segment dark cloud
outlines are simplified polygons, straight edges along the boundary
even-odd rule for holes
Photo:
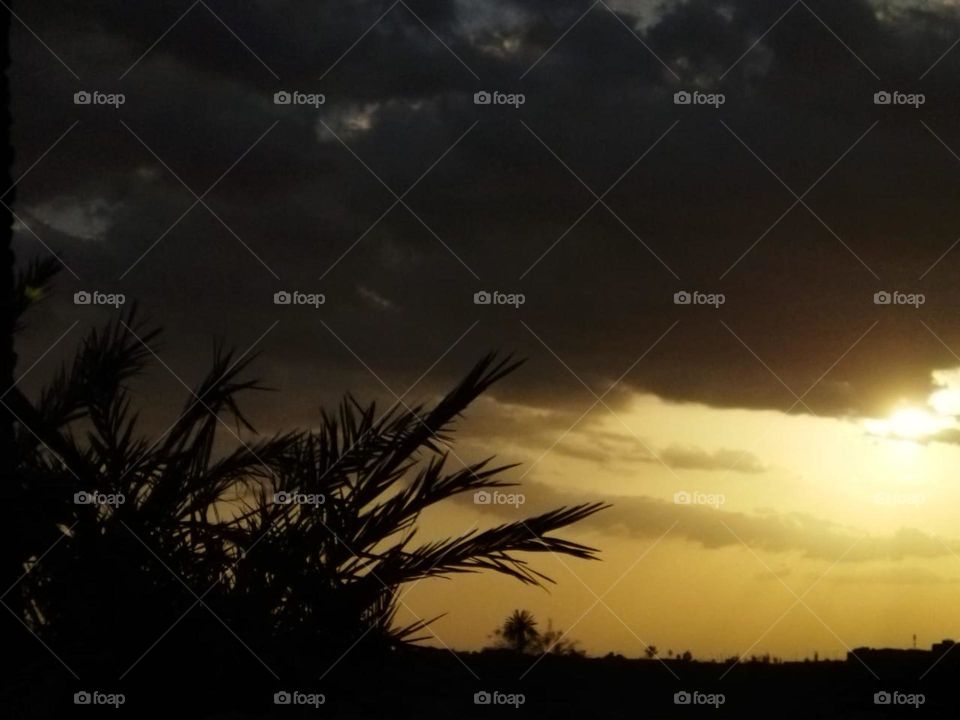
[[[945,576],[923,568],[905,567],[884,571],[850,574],[832,574],[824,579],[828,582],[842,584],[853,584],[858,586],[869,585],[930,585],[953,584],[958,582],[958,578]]]
[[[745,546],[756,552],[789,553],[815,560],[843,563],[858,563],[881,560],[894,561],[954,557],[960,545],[957,539],[942,539],[914,528],[902,528],[888,535],[870,535],[810,514],[767,511],[750,513],[724,510],[721,503],[714,505],[677,503],[644,496],[624,496],[559,490],[540,483],[525,483],[521,489],[526,502],[520,510],[529,514],[558,506],[600,501],[611,503],[612,507],[584,521],[584,525],[606,533],[622,533],[631,538],[653,540],[665,536],[684,539],[708,550]],[[513,517],[519,512],[511,505],[476,505],[481,512]]]
[[[960,292],[953,278],[960,255],[948,252],[960,228],[960,163],[942,143],[960,152],[955,83],[960,51],[935,62],[960,33],[957,11],[937,4],[908,5],[881,13],[867,1],[799,3],[766,35],[791,2],[750,1],[617,4],[616,16],[599,5],[580,20],[583,2],[413,2],[396,6],[374,27],[390,2],[208,4],[170,6],[44,1],[19,9],[23,20],[78,76],[78,80],[21,25],[13,35],[16,174],[30,170],[17,189],[16,210],[29,227],[73,269],[23,340],[23,358],[36,358],[76,319],[86,328],[95,316],[68,301],[80,287],[125,292],[168,330],[164,359],[183,376],[196,377],[214,333],[245,349],[263,334],[261,370],[286,393],[260,403],[269,424],[310,417],[317,403],[350,389],[387,396],[379,380],[400,393],[443,355],[419,391],[437,390],[489,347],[517,350],[534,361],[501,391],[509,399],[570,410],[593,400],[579,380],[599,394],[626,371],[676,320],[678,324],[623,380],[624,386],[719,406],[768,407],[839,414],[880,412],[892,398],[928,392],[931,369],[959,364],[960,328],[953,322]],[[673,92],[694,88],[727,95],[720,110],[673,105]],[[273,306],[273,293],[283,289],[326,294],[322,310]],[[74,106],[72,96],[79,88],[127,94],[122,108]],[[873,105],[873,93],[882,89],[926,94],[921,109]],[[479,289],[525,293],[521,309],[473,305]],[[520,109],[472,104],[479,89],[526,93]],[[725,293],[721,309],[673,305],[679,290]],[[878,289],[925,293],[921,308],[874,305]],[[325,93],[321,108],[272,104],[279,89]],[[23,228],[17,234],[20,256],[45,252],[34,236]],[[30,167],[75,121],[80,121],[36,167]],[[703,455],[679,462],[713,463]]]
[[[670,446],[658,455],[668,466],[681,469],[719,470],[730,471],[734,466],[738,472],[749,473],[762,473],[766,468],[753,453],[725,449],[709,452],[699,448]]]
[[[726,449],[707,451],[701,448],[685,446],[671,446],[655,450],[640,439],[625,435],[614,435],[606,432],[602,438],[598,434],[587,431],[578,443],[559,444],[552,450],[555,454],[580,459],[591,460],[604,465],[614,462],[619,465],[632,463],[661,464],[666,468],[730,472],[734,471],[751,474],[764,472],[766,468],[754,454],[748,452]]]
[[[497,447],[507,443],[516,443],[541,459],[548,454],[593,462],[607,468],[635,470],[637,464],[662,466],[667,468],[756,474],[765,472],[767,468],[755,454],[745,451],[725,448],[710,450],[688,445],[669,445],[662,447],[648,438],[633,434],[625,424],[622,431],[612,431],[602,427],[602,421],[611,417],[605,408],[584,416],[583,412],[551,410],[503,405],[490,398],[483,398],[469,412],[469,429],[472,437],[481,438],[484,445]]]

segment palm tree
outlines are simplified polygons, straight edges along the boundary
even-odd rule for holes
[[[350,396],[342,403],[336,416],[323,413],[320,430],[297,437],[292,455],[280,466],[270,490],[325,498],[325,503],[315,511],[305,511],[302,506],[270,504],[267,492],[256,492],[241,522],[243,535],[262,538],[255,557],[243,570],[260,576],[256,586],[272,588],[268,605],[281,608],[280,625],[318,633],[330,627],[331,613],[346,612],[332,626],[371,632],[393,641],[410,639],[429,624],[420,620],[404,628],[393,627],[397,593],[401,585],[426,578],[490,569],[535,586],[550,579],[531,568],[516,552],[557,552],[584,558],[594,557],[595,550],[547,534],[590,515],[603,507],[597,503],[560,509],[486,530],[412,546],[421,512],[458,495],[470,495],[481,489],[516,485],[496,478],[511,466],[491,467],[489,459],[448,470],[454,452],[449,444],[455,420],[472,401],[494,383],[518,367],[519,363],[489,355],[481,360],[434,408],[394,406],[379,419],[374,405],[363,407]],[[308,593],[315,601],[310,607],[321,611],[314,617],[297,599]],[[303,546],[313,550],[304,558]]]
[[[505,621],[499,633],[509,648],[522,654],[535,645],[540,635],[536,629],[537,623],[534,617],[529,611],[517,609]]]
[[[237,396],[266,388],[245,376],[250,362],[218,348],[210,371],[188,396],[181,414],[165,433],[151,438],[142,431],[129,386],[151,362],[159,332],[141,324],[135,310],[87,336],[69,365],[33,400],[14,389],[9,400],[23,421],[16,436],[19,471],[33,494],[44,499],[44,512],[35,534],[49,544],[51,531],[61,535],[59,546],[22,581],[28,598],[21,620],[63,652],[85,653],[85,667],[98,664],[115,678],[166,626],[153,627],[143,618],[185,616],[143,663],[197,672],[211,686],[210,673],[235,680],[239,661],[234,647],[223,644],[222,627],[187,612],[196,596],[268,666],[285,668],[288,679],[358,644],[369,650],[423,639],[433,618],[397,623],[401,587],[414,581],[491,570],[535,586],[552,580],[529,566],[528,554],[548,552],[592,560],[597,550],[550,534],[604,508],[600,503],[581,504],[449,538],[415,543],[422,512],[441,503],[484,489],[516,485],[499,477],[512,466],[491,466],[491,460],[460,464],[450,444],[455,422],[474,399],[521,364],[488,354],[434,406],[396,404],[383,414],[348,395],[333,414],[322,410],[318,429],[260,437],[240,409]],[[74,495],[83,492],[125,498],[122,504],[76,504]],[[214,452],[228,422],[234,450]],[[102,648],[102,654],[90,659],[87,648]],[[183,643],[203,651],[183,653]]]
[[[201,591],[217,579],[227,559],[217,518],[239,485],[254,481],[292,445],[292,433],[251,441],[219,457],[213,452],[222,414],[241,427],[251,427],[234,402],[237,393],[261,388],[255,381],[239,379],[249,361],[235,361],[230,352],[216,351],[210,374],[194,389],[178,419],[160,436],[151,440],[140,434],[138,414],[133,411],[129,383],[144,370],[151,358],[156,333],[137,320],[135,308],[103,329],[93,330],[82,342],[74,358],[33,401],[16,389],[7,398],[19,418],[16,454],[20,472],[37,509],[31,524],[32,561],[57,538],[57,546],[21,583],[28,599],[20,618],[32,630],[68,653],[83,654],[85,667],[93,667],[112,654],[121,663],[142,650],[154,628],[138,633],[146,617],[183,603],[183,584]],[[79,493],[124,498],[123,504],[77,503]],[[86,657],[92,648],[103,648],[97,658]],[[102,642],[103,633],[113,634],[112,644]]]

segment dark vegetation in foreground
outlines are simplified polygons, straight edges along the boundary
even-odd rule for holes
[[[316,428],[260,437],[240,407],[242,396],[265,388],[247,374],[251,360],[217,348],[209,373],[188,393],[182,411],[165,432],[150,436],[141,428],[131,385],[157,357],[158,332],[140,322],[135,310],[86,335],[74,357],[34,398],[14,386],[3,399],[15,418],[15,474],[4,479],[9,500],[6,553],[17,558],[17,577],[4,578],[4,638],[9,638],[17,669],[0,677],[2,717],[50,717],[61,698],[76,691],[125,692],[140,698],[175,692],[189,698],[214,697],[219,705],[247,707],[247,693],[281,680],[291,688],[309,688],[346,656],[357,673],[337,681],[368,688],[382,676],[373,669],[416,641],[430,636],[428,617],[403,626],[396,621],[401,587],[417,580],[483,571],[500,573],[532,586],[551,581],[529,564],[533,553],[553,553],[592,560],[597,550],[552,534],[604,508],[600,503],[577,505],[440,540],[420,540],[420,513],[459,495],[511,486],[491,459],[463,465],[451,447],[455,423],[472,401],[521,364],[488,354],[436,405],[365,405],[348,395],[334,412],[321,411]],[[52,262],[32,263],[19,277],[16,292],[18,319],[43,295],[57,269]],[[235,450],[217,453],[224,439]]]
[[[258,682],[211,687],[198,677],[194,683],[141,684],[128,693],[125,705],[120,710],[77,708],[67,696],[58,697],[49,717],[219,718],[223,720],[264,720],[278,718],[411,719],[508,718],[630,720],[641,718],[859,718],[918,717],[957,718],[960,707],[955,684],[958,667],[954,664],[938,666],[922,682],[917,679],[926,668],[908,664],[878,668],[879,680],[856,661],[782,662],[746,661],[733,667],[727,662],[582,657],[578,655],[546,655],[531,669],[536,657],[502,649],[455,654],[444,649],[405,646],[385,654],[347,656],[323,681],[306,687],[305,692],[323,693],[326,701],[317,707],[275,706],[274,693],[291,689],[291,685],[274,681],[261,671]],[[876,693],[897,692],[903,697],[922,692],[923,705],[876,705]],[[476,704],[478,693],[499,693],[501,701],[512,699],[519,704]],[[676,704],[677,693],[697,694],[701,704]],[[709,704],[708,700],[722,696],[722,704]]]

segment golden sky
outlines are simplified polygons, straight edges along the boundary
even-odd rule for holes
[[[540,556],[533,561],[559,583],[546,592],[487,574],[421,582],[403,599],[410,617],[449,613],[434,626],[434,644],[473,649],[491,643],[491,631],[515,606],[532,610],[545,627],[549,619],[590,653],[642,654],[644,643],[705,658],[767,653],[786,658],[843,657],[849,647],[911,645],[914,632],[920,646],[960,634],[954,612],[960,577],[960,551],[952,510],[960,501],[954,470],[960,463],[960,448],[950,440],[958,403],[958,370],[934,372],[931,398],[890,398],[890,415],[877,418],[827,418],[768,410],[715,409],[704,405],[670,403],[650,395],[633,395],[614,410],[599,405],[567,433],[580,414],[502,403],[487,395],[469,413],[456,454],[468,461],[496,450],[499,460],[524,462],[508,475],[523,482],[524,506],[476,506],[469,497],[453,511],[436,512],[423,520],[432,533],[487,526],[566,502],[606,500],[615,506],[566,534],[603,550],[601,563]]]

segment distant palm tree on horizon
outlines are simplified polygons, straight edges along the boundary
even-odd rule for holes
[[[537,622],[530,611],[517,609],[508,617],[499,633],[511,649],[521,653],[525,652],[536,643],[540,633],[536,630]]]

